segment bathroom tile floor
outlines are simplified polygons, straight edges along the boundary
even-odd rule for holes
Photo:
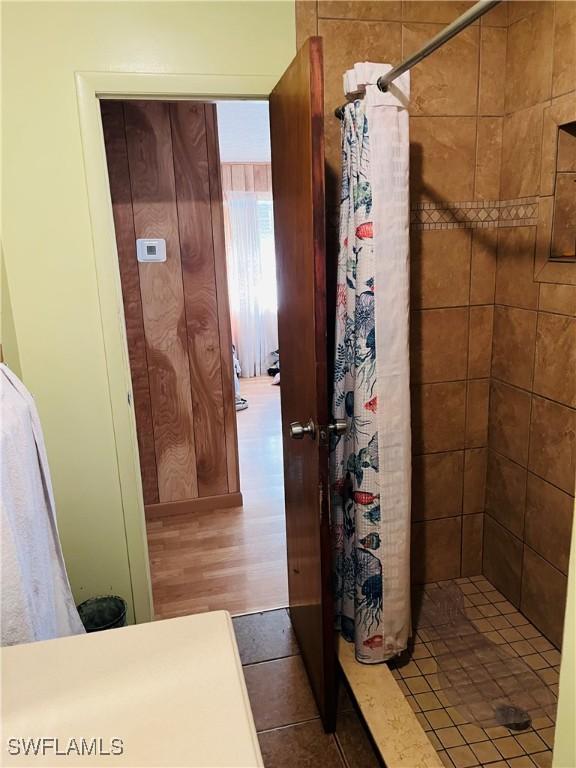
[[[393,674],[444,764],[448,768],[474,768],[479,765],[494,768],[549,768],[552,763],[552,750],[554,734],[554,721],[546,715],[534,718],[531,727],[523,731],[512,731],[502,725],[484,729],[466,721],[465,717],[452,705],[438,678],[438,670],[429,630],[416,628],[414,645],[410,652],[391,665]],[[533,625],[482,576],[454,580],[463,593],[466,613],[483,635],[513,656],[521,657],[551,690],[555,700],[558,690],[560,653]]]
[[[250,700],[264,762],[265,768],[377,768],[381,765],[364,726],[343,686],[341,684],[337,731],[333,736],[324,733],[286,608],[272,611],[235,617],[233,621]]]

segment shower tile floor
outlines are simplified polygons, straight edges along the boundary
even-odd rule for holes
[[[444,764],[448,768],[475,768],[480,765],[495,768],[547,768],[551,766],[555,722],[548,716],[534,717],[531,727],[522,731],[512,731],[503,726],[483,728],[467,721],[449,699],[440,684],[433,646],[427,629],[419,630],[416,625],[414,645],[410,652],[390,665],[394,676]],[[538,675],[556,698],[558,691],[560,653],[515,607],[482,576],[453,580],[463,593],[466,614],[482,634],[511,655],[519,657]]]

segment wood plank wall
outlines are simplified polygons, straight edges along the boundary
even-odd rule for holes
[[[102,113],[127,333],[145,506],[149,514],[192,509],[199,506],[228,506],[240,504],[237,444],[228,301],[215,106],[196,102],[101,101]],[[141,237],[164,237],[168,256],[165,263],[137,263],[135,239]]]
[[[221,163],[222,186],[224,191],[272,192],[272,186],[271,163]]]

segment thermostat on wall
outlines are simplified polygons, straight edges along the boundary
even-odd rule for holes
[[[140,262],[166,262],[166,244],[164,239],[141,238],[136,240],[137,248],[137,260]]]

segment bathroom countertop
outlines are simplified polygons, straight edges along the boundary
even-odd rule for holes
[[[4,766],[48,765],[53,766],[188,766],[192,768],[227,768],[263,766],[231,621],[228,612],[218,611],[54,640],[2,648],[2,738],[0,764]],[[34,739],[34,748],[40,743],[41,756],[27,757],[23,754],[24,740]],[[77,757],[77,751],[91,749],[101,754]]]

